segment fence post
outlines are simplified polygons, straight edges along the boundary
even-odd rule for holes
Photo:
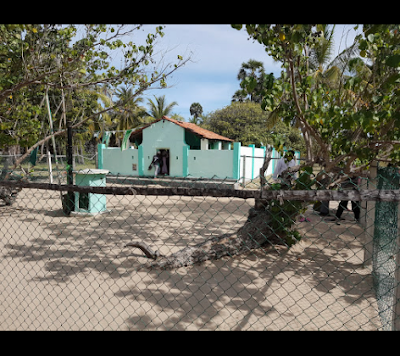
[[[242,180],[243,178],[242,186],[243,184],[243,189],[245,188],[246,176],[246,156],[243,156],[243,177]]]
[[[366,225],[364,227],[365,231],[364,236],[365,234],[364,256],[363,265],[365,267],[372,265],[373,248],[373,240],[375,220],[375,201],[365,201],[361,203],[364,213],[362,223]],[[378,164],[377,161],[372,161],[370,167],[370,174],[368,183],[368,189],[377,189],[377,168]]]
[[[47,151],[47,160],[49,172],[49,180],[50,184],[53,184],[53,177],[52,170],[51,155],[50,151]]]
[[[396,253],[394,257],[396,260],[395,270],[394,277],[394,289],[395,287],[393,298],[394,298],[393,315],[393,327],[392,329],[396,331],[400,331],[400,204],[399,202],[398,209],[397,221],[398,225],[397,230],[396,249]]]
[[[251,170],[252,168],[251,175],[251,180],[254,179],[254,164],[255,148],[255,144],[249,144],[249,147],[253,148],[252,149],[252,166]]]

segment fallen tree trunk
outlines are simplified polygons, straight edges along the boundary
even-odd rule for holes
[[[208,260],[217,260],[224,256],[233,256],[243,254],[266,245],[286,245],[285,240],[273,231],[269,225],[271,218],[269,214],[265,209],[261,210],[256,210],[252,208],[250,210],[248,219],[246,223],[234,233],[221,235],[216,237],[213,237],[193,246],[189,246],[184,248],[179,251],[168,256],[160,256],[155,262],[150,262],[145,266],[150,268],[173,269],[201,263]]]
[[[5,187],[1,186],[0,187],[0,199],[4,201],[5,205],[12,205],[16,199],[17,195],[22,189],[22,188]]]
[[[147,264],[147,267],[151,268],[172,269],[201,263],[207,260],[214,260],[219,259],[224,256],[233,256],[247,253],[253,249],[257,249],[267,244],[272,245],[284,245],[289,246],[286,242],[286,235],[288,232],[285,228],[289,220],[289,226],[293,223],[298,211],[285,211],[284,202],[282,198],[278,195],[277,197],[282,210],[280,213],[286,215],[286,222],[279,220],[279,224],[277,228],[277,221],[273,214],[274,206],[275,202],[269,201],[264,201],[256,199],[255,207],[250,209],[246,223],[234,233],[230,234],[225,234],[208,239],[201,243],[184,248],[177,252],[165,257],[162,257],[156,261]],[[268,149],[266,154],[266,158],[262,169],[267,169],[270,161],[270,153]],[[261,190],[261,197],[265,190]],[[287,179],[288,183],[292,180]],[[282,171],[281,176],[284,177]]]

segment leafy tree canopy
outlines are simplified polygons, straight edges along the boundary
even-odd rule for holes
[[[289,124],[294,122],[301,129],[306,147],[308,164],[321,163],[327,171],[348,173],[361,171],[374,159],[390,161],[395,164],[400,163],[400,92],[398,88],[400,79],[400,25],[363,25],[363,34],[356,36],[354,45],[341,54],[335,80],[317,80],[320,76],[315,74],[316,67],[323,74],[323,69],[316,66],[311,54],[326,44],[326,25],[318,24],[249,24],[245,26],[248,34],[265,48],[268,54],[281,63],[282,67],[281,78],[275,80],[271,88],[263,88],[259,93],[263,97],[261,106],[269,115],[281,117]],[[243,25],[231,25],[237,29],[242,29]]]
[[[251,102],[235,102],[230,105],[210,113],[205,117],[201,126],[212,131],[224,136],[240,142],[244,145],[254,144],[258,147],[269,144],[273,145],[278,141],[285,146],[297,150],[304,151],[304,144],[299,130],[288,126],[282,122],[278,122],[272,127],[268,119],[268,113],[262,110],[259,104]]]
[[[127,126],[127,113],[140,110],[137,99],[143,92],[150,88],[165,88],[167,76],[188,62],[178,55],[177,63],[156,62],[154,51],[157,39],[163,37],[163,26],[156,26],[154,33],[149,33],[141,43],[137,42],[133,34],[141,29],[141,25],[120,26],[114,25],[58,25],[38,24],[20,25],[2,24],[0,28],[0,149],[6,149],[10,146],[17,145],[27,148],[26,154],[17,161],[16,166],[36,147],[54,137],[64,134],[68,125],[75,128],[85,125],[95,128],[100,117],[103,125],[111,123],[111,117],[105,114],[118,112],[117,107],[124,107],[117,121],[122,126]],[[49,106],[57,132],[50,132],[48,126],[47,95],[49,99]],[[106,90],[114,94],[121,86],[126,91],[117,93],[118,101],[107,100]],[[112,61],[117,57],[121,58],[121,65],[117,68]]]

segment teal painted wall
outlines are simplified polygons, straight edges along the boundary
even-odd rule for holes
[[[144,167],[143,150],[143,146],[140,145],[138,148],[138,172],[139,176],[143,176],[144,174]]]
[[[104,168],[110,171],[110,174],[117,174],[138,176],[140,167],[139,166],[139,149],[129,148],[123,151],[117,147],[111,147],[102,150],[103,160],[103,166],[100,168]],[[132,169],[136,167],[136,170]]]
[[[75,212],[83,212],[92,214],[96,214],[102,212],[106,210],[106,196],[102,194],[96,194],[88,193],[88,197],[89,201],[88,205],[88,209],[82,209],[79,205],[79,192],[75,192]],[[86,174],[88,173],[80,174],[75,173],[75,184],[78,186],[101,186],[106,187],[106,174]]]
[[[220,178],[222,179],[227,178],[234,179],[233,174],[233,165],[234,161],[233,159],[234,151],[230,150],[188,150],[188,172],[189,176],[207,178]]]
[[[194,138],[185,133],[185,129],[167,120],[160,120],[143,130],[143,140],[141,145],[136,149],[129,148],[129,149],[122,151],[118,148],[105,148],[103,144],[98,146],[99,152],[99,157],[102,163],[101,168],[108,169],[111,174],[118,174],[132,176],[154,176],[154,168],[148,169],[153,157],[159,149],[168,149],[170,154],[169,160],[170,176],[183,177],[187,176],[209,178],[213,177],[235,179],[239,179],[241,167],[240,166],[241,145],[238,141],[232,144],[228,143],[212,143],[213,150],[208,150],[190,149],[190,145],[186,144],[186,139],[190,138],[192,145],[197,148]],[[134,163],[136,169],[137,170],[133,170]],[[223,149],[215,149],[218,147]]]
[[[98,144],[98,163],[97,168],[99,169],[103,169],[103,151],[106,147],[105,144]]]
[[[236,179],[255,179],[259,174],[259,170],[262,166],[266,147],[256,148],[253,144],[248,147],[242,146],[240,142],[233,143],[233,149],[211,150],[202,150],[192,149],[185,143],[185,129],[168,121],[159,121],[151,126],[151,131],[143,130],[144,140],[137,150],[130,148],[124,151],[119,148],[107,148],[102,144],[98,145],[98,168],[104,168],[109,170],[111,174],[117,174],[133,176],[154,176],[154,167],[150,170],[147,169],[154,155],[158,149],[170,149],[170,176],[184,177],[188,176],[208,178],[214,177]],[[273,174],[277,161],[281,155],[273,148],[272,159],[265,175]],[[296,150],[296,158],[300,159],[300,152]],[[137,170],[132,170],[135,163]],[[229,144],[224,146],[229,149]],[[248,156],[245,161],[243,156]]]
[[[241,143],[239,142],[234,142],[233,147],[233,179],[237,179],[237,181],[240,177],[240,159]]]
[[[185,176],[183,168],[184,162],[184,152],[186,147],[189,148],[185,141],[185,129],[167,120],[160,120],[143,130],[143,141],[139,148],[142,147],[143,153],[143,176],[154,176],[154,168],[148,169],[153,157],[159,149],[169,149],[170,171],[170,176],[182,177]]]

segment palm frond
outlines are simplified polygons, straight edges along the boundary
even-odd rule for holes
[[[162,116],[166,116],[170,114],[174,106],[178,105],[179,104],[175,101],[167,105],[166,104],[165,95],[157,97],[155,96],[154,95],[155,101],[148,99],[149,112],[148,110],[146,114],[156,119],[162,118]]]
[[[354,41],[353,45],[352,45],[344,50],[338,55],[329,63],[328,67],[331,67],[335,66],[339,68],[342,73],[345,73],[348,69],[349,61],[353,58],[358,57],[360,51],[358,47],[358,43]]]
[[[333,67],[329,67],[322,75],[324,79],[324,81],[328,82],[331,86],[333,86],[337,83],[338,83],[341,76],[341,72],[339,68],[336,66],[331,66]]]

